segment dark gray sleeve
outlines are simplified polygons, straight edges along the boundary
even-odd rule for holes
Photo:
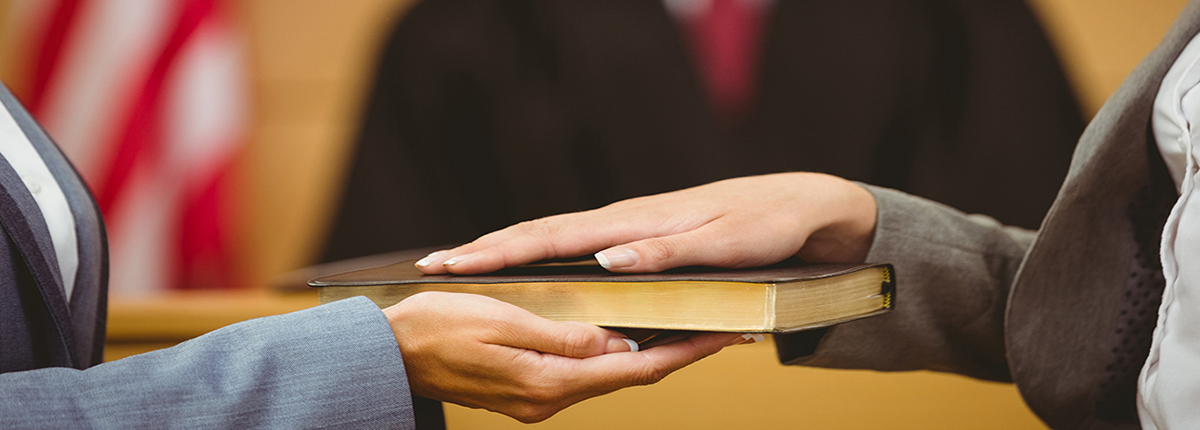
[[[0,428],[413,428],[410,396],[400,352],[386,319],[376,306],[364,298],[354,298],[286,315],[256,319],[223,328],[177,346],[95,366],[87,370],[51,368],[0,375]]]
[[[867,261],[892,263],[896,270],[897,290],[894,311],[885,315],[829,328],[812,349],[813,334],[782,335],[776,337],[780,361],[786,364],[893,371],[908,370],[931,370],[957,373],[983,379],[1005,381],[1010,380],[1005,356],[1003,322],[1008,291],[1024,255],[1036,234],[1032,231],[1004,226],[986,216],[968,215],[946,206],[896,191],[867,186],[876,199],[878,207],[877,230]]]

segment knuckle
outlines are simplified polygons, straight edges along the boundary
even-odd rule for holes
[[[659,382],[672,372],[672,370],[660,362],[652,360],[647,360],[646,364],[635,380],[636,385],[650,385]]]
[[[674,243],[666,239],[647,240],[644,244],[644,251],[649,262],[654,265],[670,261],[678,255],[678,250]]]
[[[595,344],[594,337],[585,329],[580,327],[568,331],[562,339],[563,352],[566,357],[581,357],[590,356]]]
[[[512,226],[516,230],[522,233],[527,234],[537,229],[537,220],[525,220],[527,221],[522,221]]]
[[[549,222],[547,219],[538,219],[536,220],[524,221],[517,224],[519,230],[528,235],[541,238],[553,236],[559,233],[561,228],[558,224]]]
[[[560,222],[557,222],[552,219],[536,219],[538,220],[523,221],[513,226],[523,237],[520,241],[531,247],[530,251],[540,252],[539,259],[549,258],[558,255],[555,245],[555,238],[562,234],[563,228]]]
[[[648,384],[656,383],[664,379],[667,375],[671,373],[670,369],[660,367],[656,367],[650,371],[648,375]]]

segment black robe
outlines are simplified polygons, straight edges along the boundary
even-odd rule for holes
[[[345,190],[322,259],[326,261],[409,248],[460,242],[523,220],[598,207],[621,199],[673,190],[737,176],[796,170],[818,171],[903,190],[1017,225],[1036,228],[1054,196],[1084,121],[1050,45],[1026,5],[1016,1],[893,0],[777,1],[769,18],[753,111],[741,122],[723,121],[712,114],[680,29],[658,1],[440,0],[419,3],[399,24],[386,45]]]

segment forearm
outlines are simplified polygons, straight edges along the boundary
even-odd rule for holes
[[[107,428],[173,427],[218,428],[375,426],[381,428],[412,428],[411,401],[400,353],[392,331],[382,313],[366,299],[352,299],[296,313],[235,324],[172,348],[135,356],[83,370],[53,368],[0,375],[0,422],[2,427]]]
[[[799,336],[778,336],[780,359],[785,363],[828,367],[897,370],[926,369],[959,373],[984,379],[1007,380],[1008,374],[1004,356],[1003,321],[1008,290],[1034,233],[1026,230],[1005,227],[989,218],[964,214],[946,206],[886,189],[869,187],[877,202],[878,215],[874,240],[866,261],[891,263],[896,267],[897,285],[896,309],[889,314],[835,327],[826,332],[812,356],[797,356]]]

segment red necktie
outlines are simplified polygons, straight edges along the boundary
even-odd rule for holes
[[[696,61],[708,94],[710,103],[718,118],[731,122],[740,122],[748,112],[754,97],[760,52],[763,23],[766,11],[763,2],[739,0],[711,0],[706,10],[698,14],[687,22],[687,28]]]

